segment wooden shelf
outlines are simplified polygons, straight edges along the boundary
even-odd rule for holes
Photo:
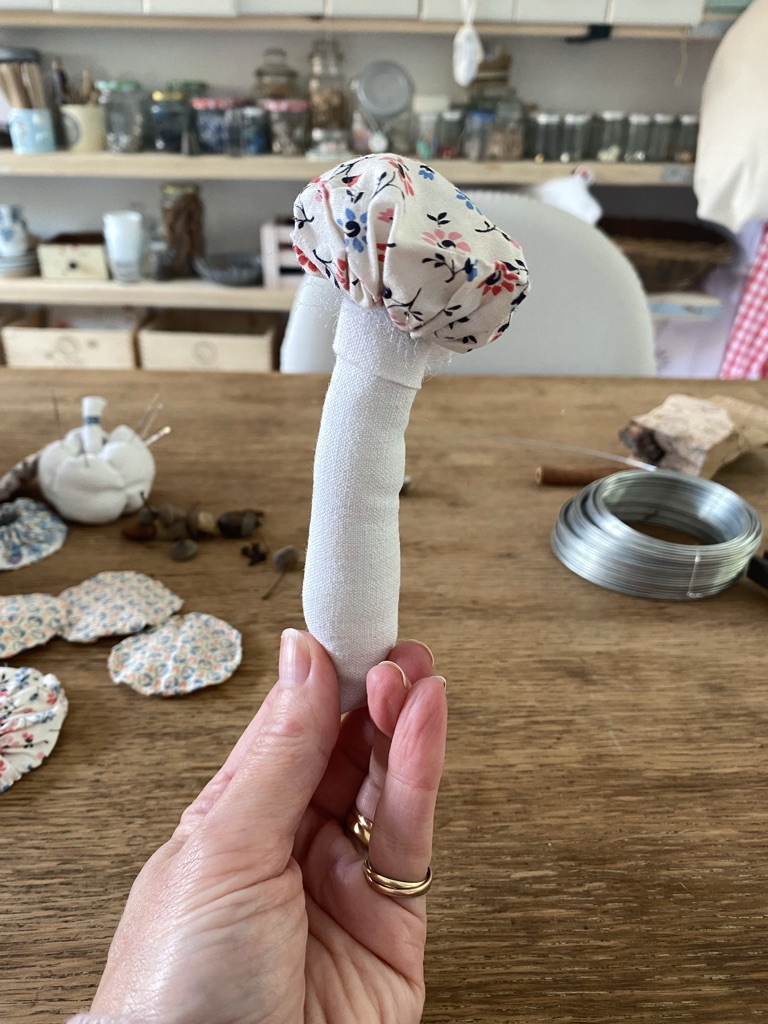
[[[0,152],[0,177],[33,177],[174,180],[180,179],[306,182],[336,163],[311,160],[301,157],[285,157],[270,155],[238,158],[211,155],[187,156],[147,152],[138,154],[82,153],[19,154],[6,150]],[[535,184],[569,174],[576,164],[520,162],[475,162],[464,160],[435,160],[433,165],[450,180],[466,185],[477,184],[504,186]],[[636,164],[583,162],[593,171],[596,185],[690,186],[693,178],[693,166],[682,164]]]
[[[2,11],[2,27],[49,28],[71,28],[224,31],[263,31],[318,32],[328,28],[340,33],[415,33],[436,35],[455,34],[460,24],[456,21],[431,21],[418,19],[313,17],[244,15],[231,17],[205,17],[60,13],[24,10]],[[720,36],[733,21],[731,17],[706,15],[700,26],[613,25],[612,38],[693,39],[710,39]],[[570,37],[587,34],[589,26],[584,24],[529,23],[521,22],[475,22],[480,35],[513,35]]]
[[[232,288],[197,279],[164,282],[142,281],[135,284],[122,284],[114,281],[50,280],[37,277],[0,279],[0,292],[4,303],[51,305],[123,306],[140,307],[233,310],[253,310],[286,312],[290,310],[294,294],[292,289],[269,289],[254,287]]]

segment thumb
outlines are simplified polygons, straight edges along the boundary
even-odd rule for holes
[[[237,858],[230,864],[233,871],[245,866],[263,878],[282,872],[289,858],[300,821],[323,775],[338,735],[340,716],[337,677],[329,655],[309,633],[287,628],[281,639],[279,678],[248,729],[237,767],[224,791],[202,821],[196,836],[206,852]]]

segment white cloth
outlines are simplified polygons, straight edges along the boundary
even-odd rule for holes
[[[711,63],[703,90],[700,117],[700,129],[693,186],[698,200],[698,216],[738,233],[751,219],[768,220],[768,61],[766,54],[768,42],[768,0],[755,0],[725,35]]]

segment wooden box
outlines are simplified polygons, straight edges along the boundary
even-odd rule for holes
[[[76,307],[49,308],[20,317],[3,327],[1,333],[7,366],[33,368],[75,367],[95,369],[132,369],[136,367],[135,350],[135,336],[142,319],[142,312],[131,309],[88,309]]]
[[[109,274],[103,237],[97,234],[62,234],[37,245],[37,251],[41,277],[49,279],[73,279],[108,280]]]
[[[292,246],[291,235],[294,225],[293,218],[286,217],[272,220],[263,224],[260,230],[260,244],[264,287],[271,289],[288,288],[296,288],[300,282],[303,272]]]
[[[178,310],[160,311],[137,333],[140,364],[144,369],[161,370],[184,370],[238,372],[269,372],[276,367],[276,319],[268,314],[248,311]]]

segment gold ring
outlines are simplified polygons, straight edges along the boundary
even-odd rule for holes
[[[363,863],[363,871],[367,882],[374,890],[385,895],[399,899],[412,898],[426,894],[431,887],[433,878],[431,868],[427,868],[426,876],[421,881],[405,881],[391,878],[378,873],[372,868],[367,857]]]
[[[370,845],[371,833],[373,826],[373,821],[361,813],[356,806],[349,812],[346,820],[347,828],[357,840],[367,848]]]

